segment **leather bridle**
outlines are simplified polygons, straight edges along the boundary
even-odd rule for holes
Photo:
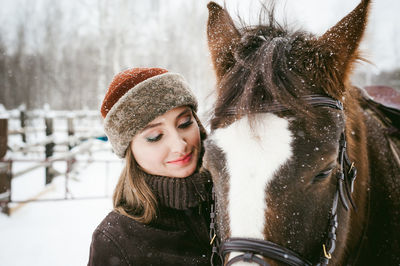
[[[222,261],[228,253],[237,252],[242,253],[230,260],[225,264],[228,266],[239,261],[254,262],[264,266],[270,265],[260,257],[269,258],[290,265],[312,265],[310,261],[302,257],[294,251],[269,241],[256,239],[242,238],[229,238],[220,245],[219,240],[216,236],[215,217],[216,219],[215,202],[215,194],[213,189],[213,203],[211,207],[211,213],[210,234],[212,249],[211,265],[214,265],[215,259],[218,258]],[[321,243],[322,247],[319,261],[316,265],[328,265],[336,246],[336,232],[338,225],[337,210],[339,198],[346,211],[349,209],[349,201],[353,208],[356,208],[351,196],[357,171],[353,163],[350,162],[346,151],[347,145],[344,129],[340,136],[338,162],[340,168],[337,174],[337,185],[332,204],[328,226],[327,235],[325,242]],[[314,107],[328,107],[343,111],[343,106],[341,102],[330,97],[322,95],[309,95],[301,98],[308,104]],[[290,111],[290,109],[278,103],[271,103],[262,108],[257,112],[277,112]],[[234,115],[238,112],[233,108],[227,110],[228,115]]]

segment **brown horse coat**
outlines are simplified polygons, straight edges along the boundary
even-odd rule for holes
[[[354,10],[319,38],[304,32],[292,32],[277,24],[271,15],[269,24],[238,29],[226,11],[214,2],[209,2],[208,41],[217,80],[217,99],[211,123],[212,132],[207,143],[205,162],[213,176],[218,203],[217,208],[219,232],[222,241],[239,236],[265,239],[295,251],[315,264],[320,260],[322,243],[326,239],[331,202],[336,188],[338,167],[337,162],[340,132],[345,131],[348,143],[347,152],[357,168],[358,172],[352,196],[357,208],[347,211],[340,205],[338,211],[338,222],[336,248],[332,255],[331,264],[336,265],[400,265],[400,168],[398,159],[399,143],[398,135],[388,135],[388,125],[365,100],[358,88],[351,86],[349,79],[356,60],[360,59],[358,47],[364,33],[371,1],[363,0]],[[267,161],[244,172],[237,178],[238,164],[248,165],[260,158],[276,159],[282,151],[274,147],[286,147],[288,152],[270,173],[265,173],[269,180],[261,184],[265,192],[263,208],[253,212],[255,222],[262,230],[252,228],[252,219],[236,215],[241,202],[249,202],[240,212],[250,213],[252,199],[251,184],[259,182],[257,168],[268,170]],[[300,97],[312,94],[319,94],[343,101],[344,112],[309,107]],[[271,135],[272,143],[264,144],[265,134],[279,126],[278,132],[286,134],[290,146],[273,146],[283,138]],[[260,114],[260,107],[277,102],[290,110],[276,114]],[[245,191],[249,187],[249,192],[241,194],[235,187],[235,181]],[[266,147],[255,152],[257,139]],[[241,219],[248,222],[247,226],[238,227]],[[232,137],[231,145],[224,139]],[[253,152],[247,147],[254,144]],[[270,263],[275,264],[272,260],[265,258]],[[249,130],[245,127],[248,121]]]

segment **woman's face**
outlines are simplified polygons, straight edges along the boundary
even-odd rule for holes
[[[192,174],[196,169],[201,147],[201,142],[198,124],[193,116],[191,108],[186,106],[182,106],[173,109],[158,117],[152,121],[140,132],[135,136],[131,142],[131,148],[135,159],[144,171],[150,174],[171,177],[183,178]]]

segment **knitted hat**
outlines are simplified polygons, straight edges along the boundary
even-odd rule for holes
[[[159,68],[132,68],[119,73],[114,78],[109,87],[102,104],[101,109],[101,113],[104,119],[104,129],[107,136],[110,141],[114,151],[122,159],[133,137],[150,122],[159,116],[176,107],[188,105],[195,111],[197,110],[197,101],[190,89],[188,84],[181,75],[174,73],[168,73],[167,70]]]

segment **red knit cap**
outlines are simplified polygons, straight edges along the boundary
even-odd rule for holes
[[[116,75],[109,86],[108,90],[103,101],[101,108],[101,113],[104,119],[106,117],[109,111],[120,98],[127,92],[138,84],[145,80],[154,76],[166,73],[168,71],[164,69],[158,68],[131,68],[133,69],[128,69]]]

